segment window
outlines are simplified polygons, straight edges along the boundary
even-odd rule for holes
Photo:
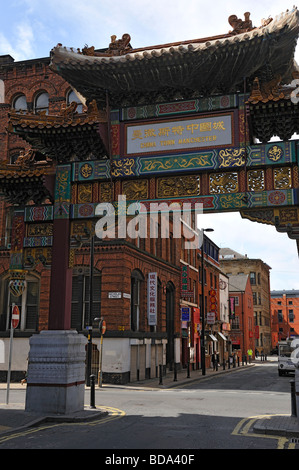
[[[290,299],[288,302],[288,305],[292,305],[293,303],[292,299],[291,301]]]
[[[67,105],[69,105],[73,102],[76,102],[77,104],[76,112],[81,113],[83,112],[83,105],[74,91],[73,90],[69,92],[67,96]]]
[[[239,329],[240,327],[239,321],[239,317],[237,315],[232,321],[232,329]]]
[[[256,273],[254,272],[250,272],[250,282],[252,285],[256,285]]]
[[[0,314],[0,330],[4,331],[10,329],[10,314],[12,310],[12,304],[18,305],[20,312],[20,319],[17,330],[23,331],[27,330],[32,331],[37,331],[38,327],[39,287],[39,279],[31,274],[26,277],[26,287],[22,295],[17,297],[12,294],[9,288],[10,278],[6,278],[2,284],[2,297],[3,301],[2,303],[3,307],[2,314]]]
[[[38,95],[35,100],[35,104],[34,109],[35,113],[44,112],[47,114],[48,114],[49,106],[49,97],[48,93],[44,92]]]
[[[21,94],[14,99],[13,104],[13,108],[18,112],[22,111],[26,111],[27,109],[27,101],[25,95]]]
[[[289,320],[290,322],[294,322],[294,315],[293,310],[290,309],[288,313],[289,315]]]
[[[278,312],[278,322],[281,323],[283,322],[283,317],[282,310],[278,310],[277,314]]]
[[[71,328],[75,328],[79,331],[83,330],[89,324],[89,313],[90,291],[89,292],[90,281],[89,268],[74,268],[72,283],[72,295],[71,318]],[[101,273],[95,269],[93,276],[93,291],[91,321],[101,316]]]

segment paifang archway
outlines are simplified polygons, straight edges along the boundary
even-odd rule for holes
[[[229,19],[232,29],[229,33],[214,37],[135,49],[131,47],[130,36],[126,34],[118,41],[114,36],[107,50],[96,50],[92,47],[74,51],[58,45],[51,51],[51,68],[72,85],[87,106],[87,112],[78,115],[73,102],[56,116],[11,113],[9,130],[19,135],[32,145],[32,150],[19,158],[15,165],[0,165],[0,193],[17,206],[14,221],[10,269],[17,286],[21,285],[27,260],[26,249],[46,248],[43,262],[51,264],[51,286],[48,329],[54,331],[43,335],[53,345],[52,336],[64,343],[67,338],[55,330],[70,330],[70,297],[72,278],[72,243],[89,231],[99,201],[117,201],[119,195],[124,194],[128,201],[137,201],[146,205],[153,201],[201,202],[205,212],[240,211],[243,217],[273,225],[299,242],[299,209],[298,142],[290,139],[299,130],[297,97],[293,81],[298,75],[294,62],[294,52],[299,32],[298,10],[294,9],[276,18],[263,21],[261,27],[254,27],[247,13],[244,22],[233,14]],[[53,385],[47,357],[41,359],[48,376],[38,376],[35,369],[28,371],[28,404],[36,408],[35,389],[48,383]],[[55,386],[73,391],[82,380],[81,375],[69,384],[64,376]],[[40,237],[32,236],[32,230],[42,222],[44,231]],[[272,136],[281,139],[272,143]],[[77,402],[82,406],[81,394]],[[81,338],[77,347],[82,349]]]
[[[202,203],[205,212],[239,211],[244,218],[272,225],[299,243],[299,208],[298,141],[290,139],[299,129],[299,114],[294,81],[299,75],[294,63],[294,52],[299,32],[298,11],[294,9],[274,18],[263,21],[261,27],[254,27],[247,13],[244,21],[233,16],[228,19],[233,29],[229,33],[213,37],[137,49],[133,49],[127,34],[117,41],[114,35],[107,50],[96,50],[92,47],[74,51],[59,44],[51,52],[51,68],[71,84],[87,106],[87,113],[77,114],[73,103],[57,116],[10,113],[10,130],[30,142],[35,151],[48,157],[44,164],[37,165],[32,154],[23,157],[16,168],[1,168],[1,191],[11,202],[24,204],[27,199],[35,200],[36,205],[24,208],[23,224],[37,221],[55,221],[62,240],[73,239],[78,233],[78,222],[88,225],[94,217],[97,204],[104,201],[117,201],[118,195],[125,194],[128,201],[139,201],[146,206],[154,201]],[[20,258],[16,249],[12,258],[12,269],[20,268]],[[46,207],[40,204],[46,196],[52,197],[52,205]],[[53,237],[42,241],[52,248]],[[11,172],[17,172],[19,178],[12,179]],[[70,260],[65,258],[66,267]]]

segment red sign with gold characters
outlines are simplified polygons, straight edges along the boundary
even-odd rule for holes
[[[209,292],[210,298],[210,311],[212,312],[216,312],[217,308],[217,304],[216,291],[213,289],[212,288]]]

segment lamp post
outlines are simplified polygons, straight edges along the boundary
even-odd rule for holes
[[[212,232],[215,230],[211,228],[206,228],[208,229],[201,229],[203,235],[202,239],[201,254],[201,293],[202,291],[201,298],[201,321],[202,325],[201,334],[201,363],[202,375],[206,375],[205,352],[205,308],[204,285],[205,285],[204,278],[204,250],[205,232]]]
[[[89,289],[89,300],[88,323],[87,327],[88,331],[88,335],[87,354],[87,363],[86,384],[88,386],[90,386],[90,380],[92,361],[92,339],[93,317],[92,319],[93,311],[93,283],[94,261],[94,235],[91,231],[90,238],[90,266]]]

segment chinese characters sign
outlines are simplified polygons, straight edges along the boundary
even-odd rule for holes
[[[186,151],[204,147],[226,146],[233,145],[233,136],[232,113],[220,115],[211,115],[192,119],[155,122],[137,125],[126,125],[126,155],[130,155],[146,153],[169,152],[181,150]]]
[[[155,272],[150,272],[148,275],[148,324],[151,326],[155,326],[157,323],[157,273]]]
[[[182,298],[187,297],[193,297],[194,295],[193,290],[192,292],[189,288],[190,284],[189,275],[189,266],[187,265],[182,265],[181,268],[181,296]]]

